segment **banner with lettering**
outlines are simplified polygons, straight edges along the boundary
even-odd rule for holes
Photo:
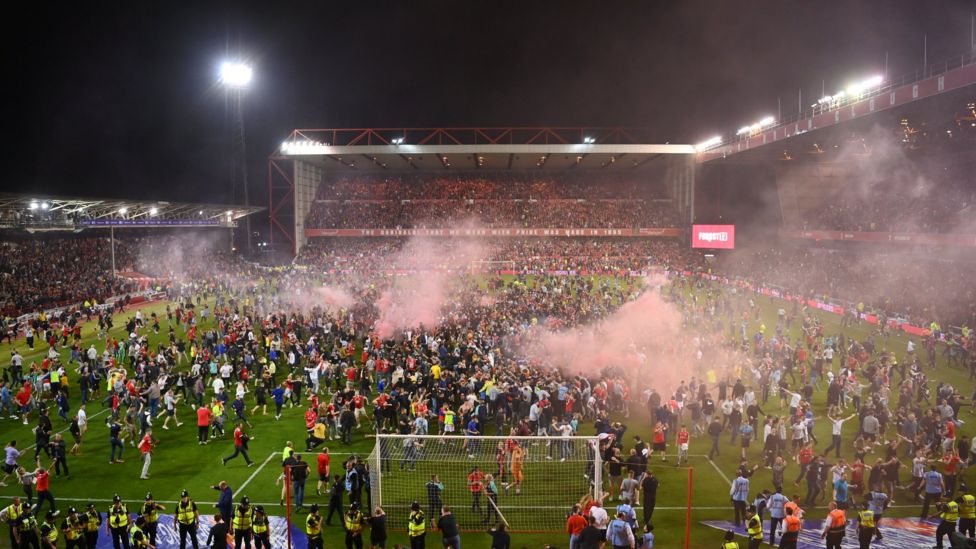
[[[462,237],[484,238],[499,237],[661,237],[671,238],[682,236],[683,230],[679,228],[482,228],[411,228],[405,229],[386,228],[382,229],[305,229],[305,236],[309,238],[318,237],[447,237],[451,238]]]

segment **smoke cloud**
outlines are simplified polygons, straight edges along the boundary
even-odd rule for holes
[[[440,323],[441,310],[448,301],[453,284],[473,263],[485,259],[488,254],[488,247],[476,238],[454,241],[440,239],[415,237],[410,239],[402,248],[390,257],[389,267],[405,273],[418,273],[404,280],[395,280],[391,287],[383,292],[377,302],[379,313],[376,330],[381,339],[391,337],[399,330],[423,325],[427,329]]]
[[[652,276],[644,280],[646,287],[636,299],[628,302],[599,322],[562,331],[553,331],[543,328],[529,335],[526,350],[530,356],[562,369],[569,374],[580,374],[592,377],[603,368],[614,367],[639,388],[652,387],[659,391],[670,393],[683,381],[693,376],[708,374],[712,377],[732,364],[733,357],[720,346],[720,335],[714,340],[695,335],[683,329],[684,313],[678,306],[664,299],[660,291],[665,281],[664,276]]]

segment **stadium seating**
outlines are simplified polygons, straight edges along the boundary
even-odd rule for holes
[[[577,228],[674,227],[682,225],[677,212],[661,186],[654,183],[631,179],[607,178],[603,179],[564,177],[558,181],[546,178],[532,179],[465,177],[453,178],[355,178],[341,179],[321,185],[314,204],[306,217],[305,228],[333,229],[344,228],[441,228],[471,221],[487,227],[554,227]]]
[[[925,325],[934,320],[955,325],[972,325],[976,317],[976,300],[971,281],[972,264],[968,262],[892,253],[845,253],[820,249],[813,250],[772,246],[763,248],[741,249],[731,254],[720,256],[715,270],[725,275],[747,279],[757,285],[777,286],[799,296],[824,296],[866,306],[890,315],[903,315],[915,322]]]
[[[81,238],[47,238],[6,240],[0,248],[0,297],[3,303],[3,313],[10,316],[93,298],[100,300],[110,296],[120,294],[130,290],[125,281],[111,277],[111,257],[110,242],[108,238],[85,237]],[[121,266],[131,264],[132,248],[121,241],[117,241],[116,252],[116,265]]]

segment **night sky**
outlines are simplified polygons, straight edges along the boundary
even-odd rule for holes
[[[230,134],[224,92],[216,82],[217,67],[228,54],[254,63],[255,79],[246,99],[246,123],[252,202],[266,201],[266,158],[292,128],[303,127],[590,125],[648,127],[657,142],[695,142],[775,113],[781,97],[784,117],[795,112],[799,88],[806,106],[818,99],[824,80],[828,94],[856,79],[882,72],[887,51],[891,76],[915,70],[923,61],[923,34],[928,34],[928,60],[934,62],[969,49],[972,1],[666,1],[368,2],[263,2],[253,8],[244,3],[198,6],[196,2],[93,2],[20,4],[17,16],[8,15],[4,35],[6,192],[221,202],[242,200],[229,192]]]

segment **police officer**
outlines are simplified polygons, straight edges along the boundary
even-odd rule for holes
[[[308,549],[323,549],[323,542],[321,529],[322,527],[322,521],[318,511],[318,503],[313,503],[310,508],[308,517],[306,519],[306,532],[308,541],[307,544]]]
[[[17,533],[17,526],[22,512],[21,510],[23,505],[19,496],[14,496],[12,504],[0,510],[0,516],[4,522],[6,522],[9,528],[8,535],[9,535],[10,547],[17,547],[19,544],[19,539]]]
[[[94,503],[87,504],[87,511],[83,514],[84,533],[87,549],[94,549],[98,542],[98,534],[102,521],[101,514],[97,509]]]
[[[242,547],[251,548],[253,516],[253,510],[250,505],[248,496],[243,496],[240,502],[237,506],[234,512],[231,527],[231,532],[234,536],[235,541],[234,548],[239,549]]]
[[[758,549],[763,541],[763,526],[762,521],[758,514],[755,506],[749,506],[746,511],[746,521],[747,533],[749,540],[749,549]]]
[[[943,549],[943,536],[949,535],[951,540],[951,534],[955,531],[959,517],[959,504],[952,500],[938,505],[939,512],[929,518],[940,518],[941,520],[936,531],[936,549]]]
[[[197,532],[199,524],[199,513],[196,504],[189,497],[188,491],[184,489],[181,493],[181,498],[175,509],[175,518],[178,526],[180,541],[180,549],[186,549],[186,538],[189,534],[193,549],[199,549],[197,537]]]
[[[875,520],[875,514],[872,508],[871,501],[863,503],[863,509],[858,512],[858,539],[860,549],[868,549],[876,533],[877,526]]]
[[[40,534],[37,523],[30,508],[28,508],[26,504],[22,504],[21,511],[18,518],[17,531],[17,536],[19,540],[19,548],[24,549],[30,547],[34,549],[40,549]]]
[[[731,530],[727,530],[724,537],[724,541],[722,545],[721,549],[739,549],[739,544],[735,540],[735,533]]]
[[[408,531],[411,549],[425,549],[426,520],[424,514],[418,501],[414,501],[411,506],[411,510],[408,517]]]
[[[158,524],[158,511],[165,510],[165,506],[158,504],[154,500],[151,492],[146,495],[145,502],[142,509],[141,515],[145,520],[145,525],[143,529],[144,533],[148,536],[149,543],[154,546],[156,545]]]
[[[956,499],[960,505],[960,518],[958,524],[960,532],[971,538],[976,537],[976,496],[967,493]]]
[[[360,511],[358,501],[351,504],[349,509],[344,517],[343,526],[346,534],[345,539],[346,548],[351,549],[354,547],[357,549],[362,549],[363,545],[362,534],[363,526],[367,521]]]
[[[59,535],[59,531],[55,521],[58,512],[52,509],[46,513],[44,522],[40,526],[39,531],[42,547],[45,549],[57,549],[57,542]]]
[[[252,529],[255,549],[271,549],[269,520],[262,505],[258,505],[254,507],[254,516],[252,525]]]
[[[106,528],[112,540],[114,549],[130,549],[128,533],[129,519],[126,505],[121,500],[120,496],[116,493],[113,497],[113,504],[108,511]]]
[[[135,549],[141,549],[147,547],[154,547],[149,543],[148,538],[144,530],[146,523],[144,516],[138,516],[129,529],[130,546]]]
[[[72,507],[68,509],[67,514],[60,526],[61,531],[66,541],[66,549],[87,549],[84,532],[84,526],[75,508]]]

